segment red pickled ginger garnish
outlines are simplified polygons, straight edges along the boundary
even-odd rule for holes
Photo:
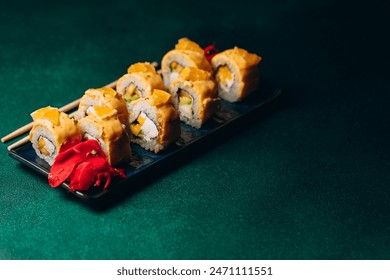
[[[211,62],[211,59],[219,52],[215,46],[215,43],[214,43],[210,45],[208,45],[208,46],[204,48],[204,53],[208,61]]]
[[[87,140],[76,145],[58,154],[52,166],[48,177],[49,185],[53,187],[57,187],[67,180],[69,183],[70,191],[87,191],[92,186],[98,187],[103,185],[103,189],[107,188],[111,181],[112,177],[126,178],[124,170],[111,167],[108,163],[107,157],[96,140]]]

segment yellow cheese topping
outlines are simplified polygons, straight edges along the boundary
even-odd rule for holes
[[[143,72],[149,72],[156,73],[154,66],[149,63],[145,62],[143,63],[139,62],[132,65],[128,68],[128,73]]]
[[[185,67],[181,73],[181,77],[185,80],[192,81],[203,81],[211,79],[211,74],[208,72],[195,67]]]
[[[82,98],[81,97],[80,104],[78,110],[84,113],[82,115],[88,114],[87,110],[90,106],[91,103],[98,105],[112,108],[117,110],[117,114],[120,122],[124,124],[128,123],[128,111],[126,105],[126,103],[123,98],[121,94],[118,93],[113,89],[109,87],[102,88],[97,89],[91,88],[87,90]]]
[[[188,50],[198,52],[204,54],[204,50],[196,43],[192,41],[187,38],[181,38],[175,46],[175,49],[180,50]]]
[[[110,96],[115,97],[116,93],[116,91],[112,88],[108,87],[105,87],[96,89],[97,90],[101,92],[102,92],[103,95],[107,95]]]
[[[229,80],[233,79],[232,78],[232,74],[229,68],[225,65],[226,66],[220,66],[216,74],[216,80],[219,82]]]
[[[121,137],[123,133],[124,129],[118,118],[117,110],[107,107],[100,106],[94,105],[92,110],[89,111],[87,117],[81,119],[79,122],[92,122],[97,124],[98,129],[98,133],[97,137],[101,137],[105,141],[115,141]]]
[[[258,55],[251,53],[244,49],[236,47],[235,47],[231,50],[234,55],[235,55],[242,58],[246,61],[246,63],[250,65],[254,65],[258,64],[261,60],[261,59]]]
[[[165,91],[156,89],[155,88],[151,96],[152,104],[154,106],[159,106],[166,103],[170,100],[171,95]]]
[[[102,119],[104,118],[108,118],[117,113],[118,112],[114,109],[108,107],[104,107],[96,105],[93,106],[94,112],[94,114],[98,117]]]
[[[57,108],[54,108],[49,106],[37,110],[31,114],[31,116],[33,119],[35,121],[39,119],[45,119],[49,121],[54,125],[56,126],[59,125],[60,113]]]

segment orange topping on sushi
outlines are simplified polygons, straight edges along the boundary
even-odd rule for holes
[[[113,89],[109,87],[105,87],[101,88],[96,89],[104,94],[102,95],[107,95],[115,97],[114,96],[116,95],[116,91]]]
[[[103,118],[110,117],[115,114],[116,114],[117,111],[114,109],[107,107],[103,107],[95,105],[93,107],[94,114],[98,117]]]
[[[211,79],[211,74],[208,72],[195,67],[185,67],[183,71],[181,72],[181,76],[184,80],[195,81],[202,81]]]
[[[153,92],[153,94],[151,96],[152,101],[152,105],[157,106],[167,103],[170,99],[171,95],[168,93],[162,90],[155,89]]]
[[[254,53],[250,53],[246,50],[238,47],[234,47],[233,49],[228,49],[219,54],[222,54],[229,57],[237,62],[239,66],[242,65],[242,67],[246,67],[255,66],[260,63],[260,62],[262,58]]]
[[[192,41],[187,38],[181,38],[183,39],[179,39],[178,43],[175,45],[175,49],[182,50],[188,50],[202,53],[203,55],[204,51],[197,43],[196,43]]]
[[[154,66],[149,63],[146,62],[144,63],[139,62],[132,65],[128,68],[128,73],[143,72],[149,72],[156,73]]]
[[[257,64],[260,62],[261,58],[255,54],[249,53],[247,50],[236,47],[234,47],[233,52],[234,53],[238,56],[239,56],[243,58],[247,61],[248,64]]]
[[[31,114],[31,116],[35,122],[38,119],[44,119],[48,120],[54,125],[59,125],[60,112],[59,112],[57,108],[54,108],[49,106],[37,110]]]

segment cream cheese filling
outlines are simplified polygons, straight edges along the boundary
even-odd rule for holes
[[[234,82],[234,74],[232,73],[227,65],[224,65],[219,67],[217,72],[216,75],[216,79],[218,82],[223,91],[229,91],[232,86]]]
[[[146,141],[150,141],[158,136],[158,130],[156,124],[143,112],[141,112],[137,119],[131,126],[131,130],[133,134],[134,135],[138,137],[142,138]]]
[[[179,101],[179,111],[181,115],[189,119],[192,119],[193,113],[193,107],[192,109],[193,103],[193,97],[187,93],[185,91],[181,90],[178,95]]]
[[[41,135],[38,139],[38,148],[41,153],[46,156],[50,156],[53,155],[56,149],[55,145],[48,139],[46,137],[42,136]]]

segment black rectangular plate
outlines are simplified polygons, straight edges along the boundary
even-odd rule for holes
[[[127,178],[111,184],[107,190],[103,190],[100,188],[91,188],[91,190],[86,192],[75,191],[71,192],[82,200],[94,200],[100,198],[110,191],[114,184],[118,184],[127,183],[141,174],[145,175],[149,171],[158,164],[162,164],[168,161],[175,156],[189,149],[194,144],[203,140],[211,140],[212,135],[223,128],[229,129],[229,126],[242,118],[249,113],[263,109],[277,99],[281,94],[281,90],[274,88],[265,89],[263,88],[251,94],[248,98],[243,101],[235,103],[229,103],[225,101],[221,101],[220,109],[216,112],[212,118],[206,122],[202,128],[196,129],[181,123],[181,137],[172,145],[167,149],[157,154],[143,149],[139,146],[135,144],[131,143],[132,153],[132,157],[129,162],[117,167],[125,169]],[[30,142],[8,152],[9,156],[15,159],[35,171],[47,177],[48,177],[50,166],[37,156]],[[65,183],[61,187],[69,190],[69,185]]]

